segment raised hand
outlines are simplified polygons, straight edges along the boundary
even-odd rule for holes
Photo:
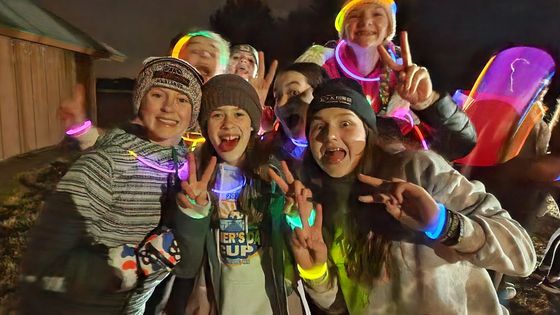
[[[183,208],[192,208],[191,204],[194,202],[196,205],[203,206],[207,205],[209,201],[208,198],[208,184],[215,169],[217,163],[217,159],[214,155],[210,160],[199,181],[197,174],[197,164],[196,159],[192,153],[188,153],[189,173],[187,181],[182,181],[181,184],[182,192],[177,193],[177,200],[179,205]]]
[[[317,203],[315,211],[315,220],[312,226],[309,225],[309,219],[313,210],[312,196],[312,192],[302,184],[299,180],[295,180],[286,163],[282,161],[281,166],[287,181],[285,181],[271,169],[269,169],[269,176],[275,181],[286,196],[286,203],[284,211],[287,215],[292,215],[294,204],[301,219],[302,227],[293,229],[291,237],[291,245],[295,260],[304,269],[309,269],[324,264],[327,260],[327,248],[322,235],[322,206]]]
[[[87,120],[85,94],[86,94],[84,85],[80,84],[76,84],[73,89],[73,93],[71,98],[63,100],[59,106],[58,111],[58,115],[59,119],[62,123],[64,130],[67,130],[80,125]]]
[[[420,67],[412,62],[412,58],[409,46],[407,31],[400,32],[401,53],[403,62],[402,65],[397,64],[391,57],[383,45],[377,46],[382,62],[388,66],[394,71],[398,73],[398,82],[397,91],[399,95],[410,103],[412,109],[419,110],[426,108],[430,105],[437,94],[433,91],[431,79],[428,70],[424,67]]]
[[[265,74],[265,59],[263,51],[259,51],[258,54],[259,61],[258,65],[257,74],[255,78],[250,78],[249,81],[253,87],[254,87],[258,94],[261,105],[263,107],[265,106],[265,102],[271,85],[273,81],[277,69],[278,63],[275,59],[271,64],[269,68],[268,73]]]
[[[439,212],[439,208],[436,202],[426,190],[420,186],[397,179],[389,181],[361,174],[357,177],[360,181],[373,187],[375,192],[370,195],[363,195],[358,197],[360,201],[366,203],[382,203],[386,206],[386,210],[396,219],[406,226],[414,230],[423,232],[431,228],[437,220]]]

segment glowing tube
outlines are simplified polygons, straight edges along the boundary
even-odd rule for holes
[[[227,194],[236,192],[240,190],[245,186],[246,182],[246,178],[244,176],[243,179],[242,183],[238,186],[228,190],[219,190],[214,188],[211,190],[215,193],[220,194]]]
[[[291,215],[286,213],[285,217],[288,224],[292,230],[296,230],[294,229],[297,228],[303,229],[303,226],[301,218],[299,214]],[[316,214],[316,213],[315,209],[312,209],[310,215],[308,219],[308,223],[310,227],[314,225]]]
[[[335,49],[335,53],[334,53],[337,63],[343,71],[345,74],[354,79],[359,81],[370,82],[375,82],[380,81],[380,77],[370,78],[362,77],[355,74],[348,69],[344,64],[340,55],[340,50],[343,44],[346,43],[345,40],[340,40]]]
[[[444,229],[446,221],[447,213],[445,206],[439,203],[437,204],[438,206],[439,212],[436,224],[429,228],[425,231],[424,232],[430,239],[434,240],[440,237]]]
[[[92,127],[92,123],[90,120],[86,120],[80,126],[67,130],[66,133],[69,136],[78,136],[86,132]]]

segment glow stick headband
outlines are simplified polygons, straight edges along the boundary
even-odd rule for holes
[[[361,3],[367,1],[365,0],[353,0],[349,2],[339,11],[335,20],[335,28],[340,34],[343,28],[344,21],[348,12],[357,5]],[[391,7],[392,12],[396,15],[397,11],[397,7],[396,3],[392,0],[378,0],[375,2],[380,2],[386,5],[390,5]]]
[[[174,46],[172,50],[171,56],[175,58],[179,58],[180,59],[179,55],[182,50],[191,38],[200,36],[205,37],[214,41],[218,42],[219,46],[221,43],[217,39],[213,37],[211,32],[205,31],[200,31],[196,32],[189,33],[180,38]],[[228,63],[227,56],[223,52],[221,46],[219,48],[220,64],[225,65]]]

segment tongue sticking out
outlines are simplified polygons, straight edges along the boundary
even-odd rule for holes
[[[346,152],[343,150],[337,150],[335,151],[327,151],[325,157],[326,157],[328,162],[332,164],[335,164],[340,162],[346,156]]]
[[[239,139],[234,139],[232,140],[222,140],[222,141],[219,146],[220,151],[224,152],[228,152],[233,150],[237,145],[239,141]]]

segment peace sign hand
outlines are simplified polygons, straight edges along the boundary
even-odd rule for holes
[[[438,218],[439,208],[436,202],[426,190],[420,186],[398,179],[388,181],[361,174],[357,177],[360,181],[375,188],[375,192],[371,195],[363,195],[358,198],[361,202],[368,203],[381,203],[385,204],[387,212],[404,225],[414,230],[423,232],[429,229],[434,225]]]
[[[217,164],[217,159],[214,155],[210,160],[199,181],[196,174],[197,166],[196,159],[192,153],[188,153],[189,173],[187,181],[182,181],[181,184],[182,191],[177,194],[178,205],[185,209],[192,208],[193,203],[199,206],[205,206],[209,203],[208,196],[208,184]]]
[[[322,235],[322,208],[321,204],[316,204],[315,215],[315,221],[311,227],[309,224],[309,219],[313,210],[312,196],[312,192],[302,184],[299,180],[295,180],[285,161],[281,161],[281,166],[287,181],[285,181],[271,169],[269,169],[269,176],[275,181],[286,196],[286,202],[284,212],[293,216],[293,206],[295,203],[297,210],[296,215],[300,216],[302,228],[297,227],[293,230],[291,238],[291,245],[295,260],[304,269],[309,269],[324,264],[327,260],[327,248]]]
[[[402,65],[397,64],[391,57],[383,45],[378,46],[378,50],[382,62],[394,71],[398,73],[398,82],[397,91],[400,96],[411,104],[411,108],[415,110],[421,110],[431,105],[439,95],[433,91],[432,82],[428,70],[424,67],[420,67],[413,63],[408,41],[408,35],[406,31],[400,32],[401,52],[403,61]]]
[[[249,81],[254,88],[257,92],[262,107],[264,108],[266,99],[271,85],[273,81],[277,68],[278,64],[277,60],[273,60],[269,68],[269,72],[265,74],[265,59],[263,51],[259,51],[258,54],[258,60],[259,58],[257,74],[255,78],[250,78]]]

